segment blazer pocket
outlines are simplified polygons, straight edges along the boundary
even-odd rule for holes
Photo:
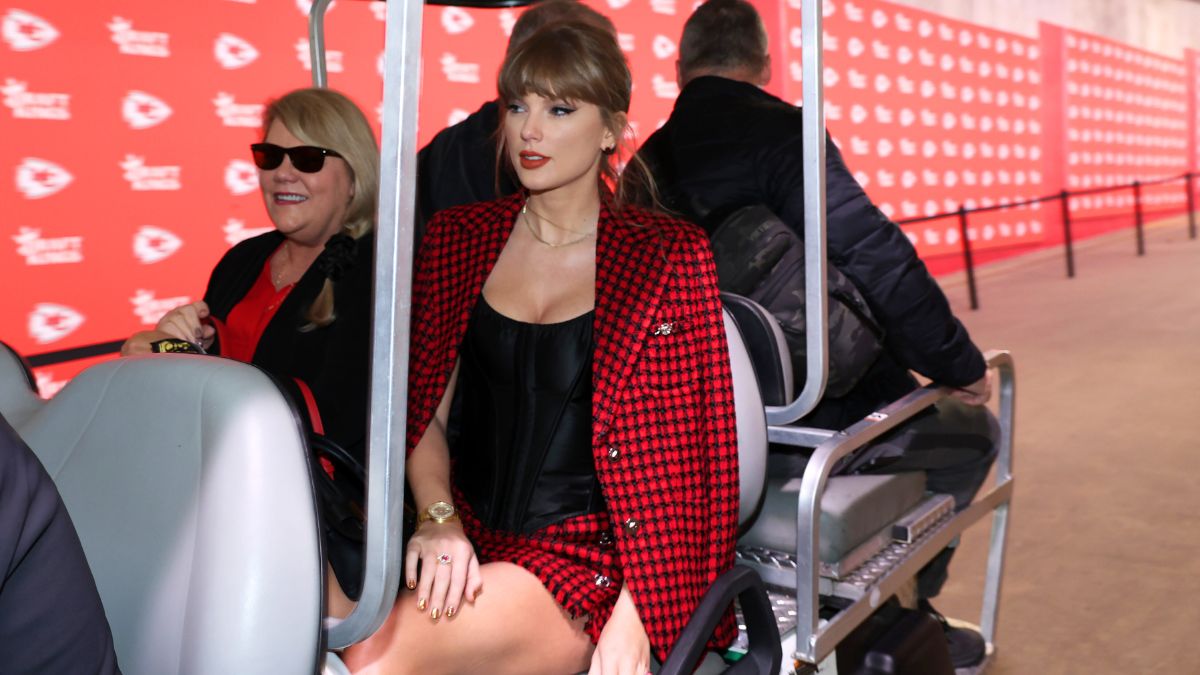
[[[655,320],[644,340],[640,358],[635,370],[634,382],[641,388],[660,396],[685,395],[698,388],[699,379],[703,374],[699,372],[699,356],[704,347],[699,328],[699,315],[695,312],[683,314],[666,314]]]

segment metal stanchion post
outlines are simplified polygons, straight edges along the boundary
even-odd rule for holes
[[[970,240],[968,234],[968,213],[965,206],[960,206],[958,212],[961,237],[963,248],[963,255],[966,272],[968,287],[970,304],[970,308],[974,310],[978,309],[978,303],[976,283],[974,272],[973,258]]]
[[[1142,186],[1140,181],[1134,181],[1133,185],[1135,216],[1135,224],[1137,243],[1137,256],[1144,256],[1145,252],[1144,229],[1144,220],[1142,204]]]
[[[1071,212],[1069,202],[1069,193],[1065,190],[1061,190],[1060,196],[1063,231],[1066,260],[1067,274],[1068,278],[1073,278],[1075,275],[1075,269],[1073,251],[1073,244],[1071,226]]]

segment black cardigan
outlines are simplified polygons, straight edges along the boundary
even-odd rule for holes
[[[875,207],[846,166],[837,147],[827,137],[827,258],[858,287],[886,332],[885,352],[854,390],[841,399],[824,399],[807,421],[814,425],[842,428],[886,402],[899,398],[917,385],[907,370],[911,369],[941,384],[964,386],[979,380],[985,373],[985,361],[902,230]],[[691,218],[697,209],[704,210],[763,203],[803,237],[802,111],[751,84],[708,75],[689,82],[682,91],[667,122],[647,140],[639,152],[658,182],[665,205]]]
[[[274,377],[291,396],[299,409],[307,414],[307,406],[293,378],[302,379],[312,391],[327,436],[362,460],[366,434],[369,380],[374,236],[369,234],[358,240],[353,264],[335,285],[334,307],[337,318],[327,326],[306,332],[299,329],[308,322],[304,315],[325,281],[315,262],[298,281],[264,331],[251,362]],[[224,255],[213,271],[204,298],[213,316],[224,322],[235,305],[242,300],[253,286],[270,256],[285,239],[277,230],[242,241]],[[221,346],[215,343],[212,350],[218,354]]]

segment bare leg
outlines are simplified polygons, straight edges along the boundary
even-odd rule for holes
[[[456,615],[449,619],[432,620],[428,611],[418,611],[415,593],[402,591],[387,621],[370,639],[346,649],[342,658],[353,672],[364,675],[375,674],[400,675],[411,673],[426,675],[488,672],[497,675],[561,675],[587,671],[594,646],[583,629],[584,619],[571,620],[537,578],[521,567],[508,563],[489,563],[481,567],[484,589],[474,603],[464,602]]]
[[[326,569],[327,580],[326,585],[327,590],[326,599],[327,605],[326,609],[328,617],[343,618],[349,615],[356,605],[356,601],[350,600],[341,587],[331,566],[327,564]]]

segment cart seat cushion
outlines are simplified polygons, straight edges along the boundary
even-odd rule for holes
[[[851,475],[830,477],[821,504],[819,551],[821,561],[833,565],[881,530],[898,520],[922,499],[925,488],[925,474],[918,472],[889,475]],[[739,545],[755,546],[783,552],[794,552],[796,548],[797,526],[797,506],[800,478],[769,478],[761,512],[751,528],[740,538]]]

